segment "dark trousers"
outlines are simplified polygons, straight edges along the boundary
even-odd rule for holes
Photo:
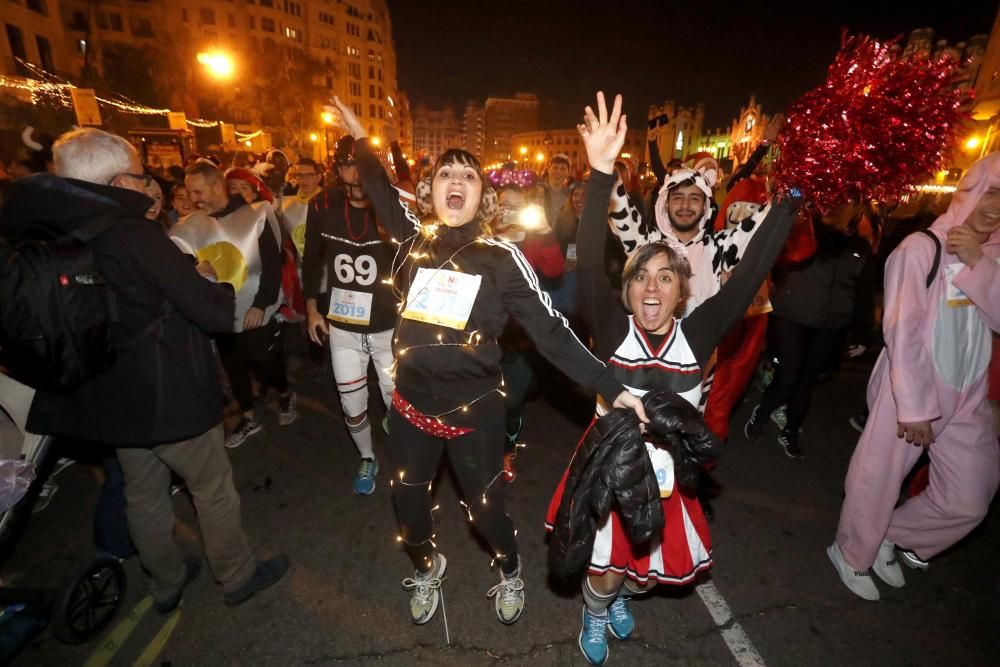
[[[105,473],[105,480],[98,499],[93,520],[95,544],[99,552],[104,552],[118,558],[128,558],[137,551],[130,537],[126,509],[124,473],[117,458],[112,454],[102,457],[102,462]]]
[[[229,379],[233,393],[243,413],[254,409],[251,379],[251,370],[258,372],[261,380],[265,387],[270,387],[282,394],[289,392],[284,357],[284,333],[280,323],[273,319],[260,328],[242,332],[222,335],[216,339],[223,366]]]
[[[394,409],[390,413],[390,436],[386,444],[390,466],[390,478],[393,482],[392,495],[404,545],[415,567],[426,572],[435,549],[431,541],[434,530],[432,511],[432,484],[437,474],[441,458],[446,449],[474,527],[485,539],[505,572],[510,573],[517,569],[517,550],[513,524],[505,512],[504,493],[505,485],[501,478],[505,437],[501,429],[477,429],[465,435],[446,440],[428,434],[413,426]]]
[[[825,329],[810,327],[772,313],[768,326],[769,353],[777,361],[774,376],[764,393],[759,408],[761,416],[765,418],[781,405],[787,405],[787,431],[796,432],[801,426],[810,407],[812,388],[817,378],[841,348],[845,328]]]

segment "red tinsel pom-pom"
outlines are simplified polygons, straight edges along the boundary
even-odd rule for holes
[[[822,212],[828,212],[852,197],[885,201],[894,197],[941,168],[962,122],[969,117],[963,106],[971,97],[971,91],[957,90],[952,82],[959,65],[950,55],[936,60],[922,57],[901,58],[893,53],[893,43],[880,43],[867,36],[850,36],[843,34],[841,49],[830,67],[826,82],[798,99],[788,111],[788,121],[772,173],[779,192],[786,193],[796,188]]]

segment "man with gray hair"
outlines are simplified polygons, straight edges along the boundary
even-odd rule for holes
[[[124,472],[129,528],[143,565],[150,575],[155,610],[166,614],[178,606],[184,588],[200,572],[200,558],[183,556],[173,538],[174,516],[169,490],[172,470],[184,480],[194,499],[205,552],[215,578],[223,585],[225,603],[235,605],[280,579],[289,565],[284,554],[263,562],[256,559],[240,523],[240,500],[233,483],[231,467],[223,446],[222,398],[208,333],[231,329],[235,299],[230,287],[214,283],[214,273],[205,262],[195,267],[145,214],[151,203],[144,190],[149,179],[135,150],[125,139],[90,127],[65,133],[54,144],[55,175],[41,174],[13,183],[0,223],[0,235],[17,235],[40,225],[62,234],[98,217],[112,224],[88,243],[99,271],[115,298],[117,315],[111,329],[119,357],[110,368],[67,394],[36,392],[26,424],[29,431],[106,443],[115,447]]]

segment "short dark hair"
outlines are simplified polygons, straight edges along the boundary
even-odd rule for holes
[[[568,168],[572,168],[571,162],[567,156],[561,154],[553,156],[550,161],[550,165],[558,163],[564,164]]]
[[[211,162],[203,159],[200,159],[188,167],[185,172],[185,176],[192,176],[196,175],[201,176],[208,181],[215,182],[224,178],[221,170]]]
[[[318,172],[319,172],[319,168],[315,160],[311,158],[305,157],[301,157],[298,161],[296,166],[310,166]]]
[[[498,196],[504,192],[508,191],[520,194],[524,194],[524,189],[519,184],[513,183],[507,183],[495,188]]]
[[[628,292],[630,283],[652,258],[660,254],[668,256],[669,267],[680,281],[680,299],[673,314],[683,313],[686,306],[686,301],[690,294],[689,282],[691,277],[691,270],[689,261],[667,243],[663,241],[656,241],[642,246],[628,258],[622,274],[622,284],[621,299],[626,311],[630,313],[632,312],[628,302]]]

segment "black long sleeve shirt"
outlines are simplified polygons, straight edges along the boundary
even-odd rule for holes
[[[450,425],[492,423],[496,416],[473,406],[465,412],[462,407],[483,396],[491,396],[501,384],[501,350],[498,340],[510,315],[516,318],[546,358],[575,381],[600,392],[610,403],[624,390],[601,361],[594,357],[576,338],[565,319],[553,308],[547,295],[540,290],[537,276],[516,246],[496,238],[482,238],[480,226],[474,222],[455,228],[440,225],[432,238],[417,230],[418,220],[403,205],[365,139],[355,145],[360,178],[386,230],[401,243],[393,271],[405,296],[419,268],[482,276],[465,329],[461,330],[404,318],[398,320],[394,338],[397,363],[396,386],[401,395],[424,414],[441,417]]]

